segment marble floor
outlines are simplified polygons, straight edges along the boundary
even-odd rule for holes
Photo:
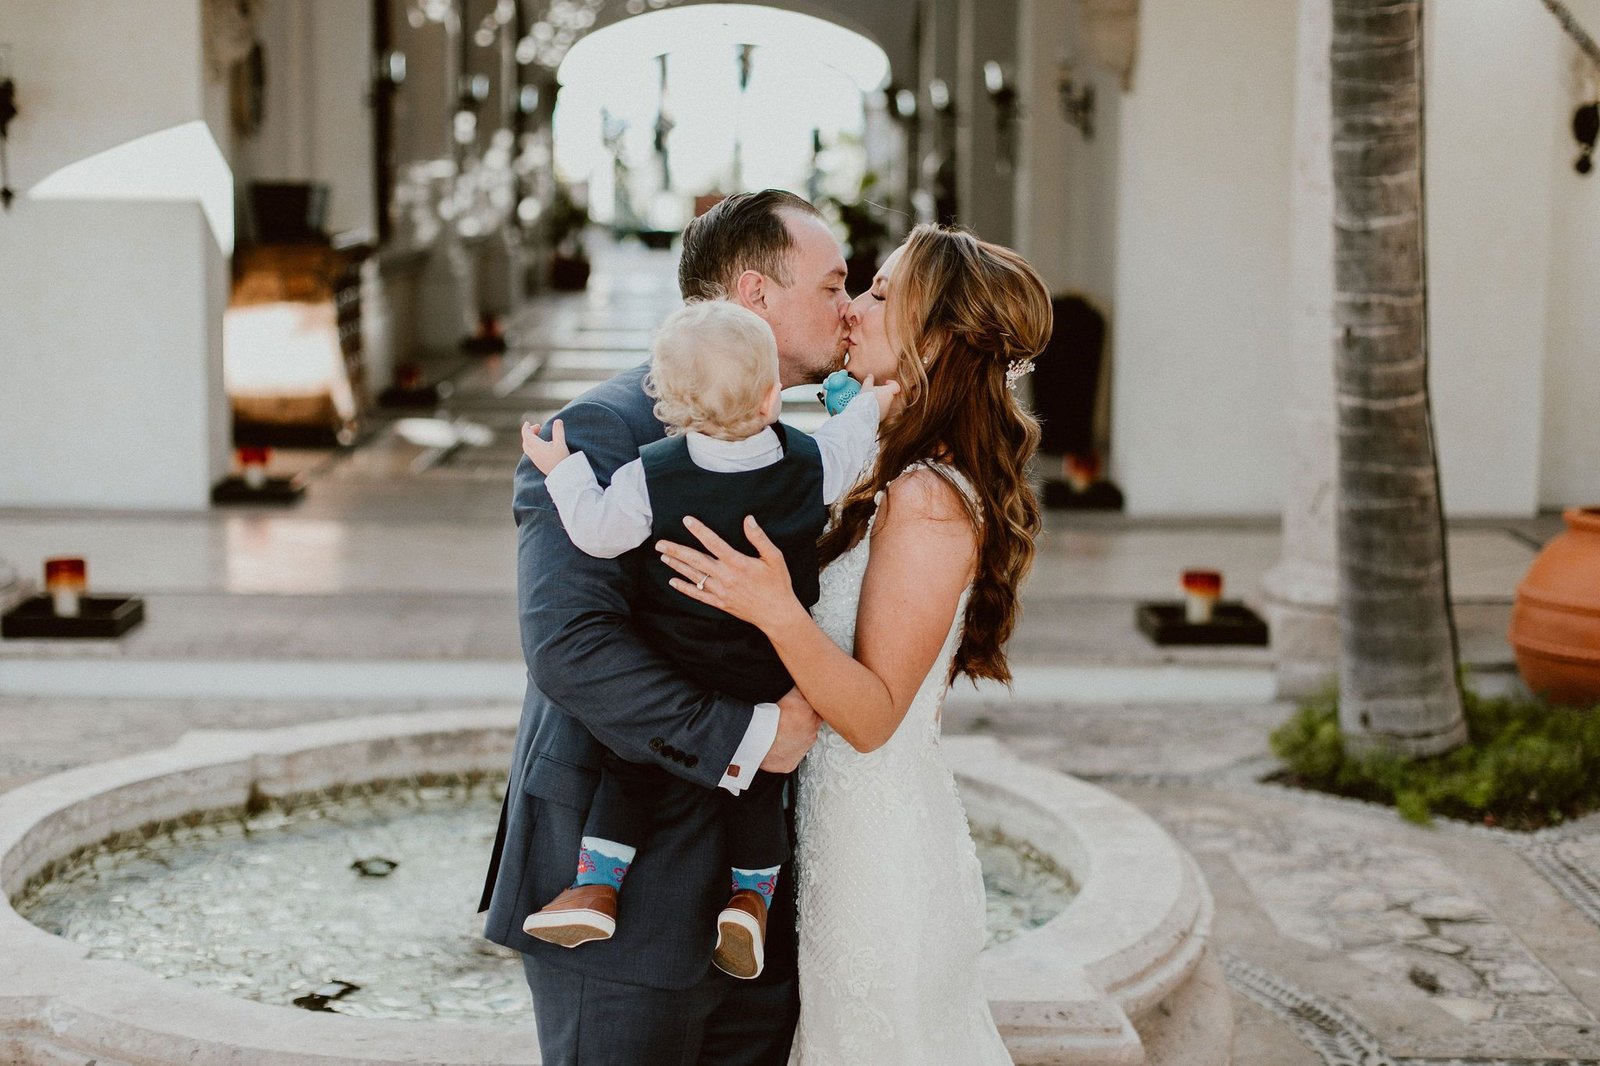
[[[1149,809],[1197,855],[1218,898],[1217,941],[1237,997],[1239,1066],[1298,1066],[1303,1063],[1600,1063],[1600,903],[1600,826],[1541,843],[1455,827],[1424,829],[1399,823],[1391,812],[1303,796],[1258,783],[1271,764],[1265,736],[1291,709],[1273,700],[1267,649],[1158,649],[1133,627],[1138,600],[1173,597],[1180,570],[1201,565],[1224,571],[1229,596],[1259,604],[1262,576],[1279,558],[1277,522],[1252,519],[1164,521],[1051,512],[1015,639],[1016,691],[957,689],[945,728],[996,735],[1025,758],[1094,778]],[[275,472],[303,474],[308,495],[294,508],[219,508],[203,514],[0,511],[0,590],[12,571],[29,581],[46,555],[85,555],[93,588],[145,596],[148,620],[123,640],[102,642],[0,641],[0,792],[66,767],[169,744],[187,729],[270,725],[442,706],[516,706],[525,680],[517,631],[510,484],[522,419],[541,420],[591,383],[643,359],[650,329],[676,300],[671,255],[623,247],[606,252],[586,293],[544,297],[512,324],[510,351],[491,359],[440,353],[429,372],[452,386],[440,416],[488,429],[488,443],[438,447],[408,440],[400,414],[380,416],[350,451],[278,451]],[[1455,523],[1450,531],[1452,584],[1465,659],[1485,675],[1508,676],[1511,658],[1504,636],[1514,587],[1540,545],[1561,528],[1555,515],[1524,521]],[[799,421],[819,418],[816,401],[797,389],[787,409]]]

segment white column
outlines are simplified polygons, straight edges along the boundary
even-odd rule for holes
[[[1017,0],[960,0],[957,40],[957,75],[954,93],[957,103],[957,144],[959,221],[984,239],[1006,245],[1014,244],[1014,168],[1003,165],[996,109],[984,84],[984,64],[988,61],[1001,62],[1016,82]],[[1020,158],[1019,129],[1014,125],[1011,135],[1014,153]]]
[[[1338,661],[1336,538],[1337,472],[1334,387],[1333,260],[1330,69],[1331,13],[1329,0],[1301,0],[1297,44],[1292,201],[1291,326],[1292,393],[1289,404],[1289,472],[1284,501],[1281,560],[1264,578],[1280,697],[1291,698],[1310,694],[1336,674]]]

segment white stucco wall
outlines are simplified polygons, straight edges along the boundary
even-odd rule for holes
[[[1283,496],[1288,327],[1289,206],[1295,5],[1277,0],[1147,0],[1141,6],[1141,41],[1134,87],[1121,101],[1112,337],[1111,476],[1123,486],[1130,514],[1277,514]]]
[[[362,0],[278,0],[266,6],[260,30],[268,73],[262,130],[252,139],[239,141],[242,171],[253,179],[269,181],[321,181],[330,185],[328,228],[331,233],[364,227],[375,236],[376,224],[372,144],[373,113],[366,103],[372,80],[367,58],[372,50],[370,5]],[[433,86],[420,76],[416,88],[402,92],[421,92]]]
[[[1427,195],[1431,383],[1445,508],[1452,516],[1532,514],[1537,505],[1542,406],[1544,323],[1549,310],[1550,216],[1555,169],[1551,149],[1561,128],[1553,81],[1561,37],[1555,21],[1536,5],[1507,5],[1496,0],[1456,0],[1434,5],[1427,29]]]
[[[199,0],[142,0],[137,5],[86,0],[9,0],[0,6],[0,40],[10,43],[21,116],[11,128],[10,164],[19,199],[0,219],[0,483],[0,507],[63,506],[200,509],[209,506],[210,485],[226,472],[228,423],[221,383],[221,314],[226,298],[226,264],[204,216],[195,202],[35,201],[26,192],[49,174],[70,163],[150,133],[213,115],[217,109],[203,79]]]
[[[1288,386],[1291,103],[1296,5],[1264,0],[1145,0],[1135,88],[1122,99],[1118,167],[1094,184],[1116,184],[1113,294],[1112,468],[1135,514],[1278,513],[1285,497]],[[1454,517],[1528,515],[1539,507],[1600,500],[1600,424],[1591,413],[1600,389],[1600,194],[1600,178],[1582,179],[1570,170],[1575,149],[1567,128],[1578,99],[1569,46],[1546,11],[1485,0],[1432,4],[1428,32],[1428,197],[1432,388],[1446,510]],[[1050,262],[1061,260],[1070,241],[1046,238],[1036,245]],[[1600,33],[1600,0],[1583,0],[1578,12]],[[1093,222],[1069,211],[1074,228]]]
[[[1055,293],[1082,292],[1109,309],[1113,302],[1113,278],[1116,255],[1116,213],[1120,88],[1117,77],[1092,66],[1077,34],[1078,0],[1019,0],[1018,70],[1025,103],[1021,120],[1016,200],[1018,249],[1038,268]],[[1086,80],[1095,85],[1094,136],[1086,139],[1066,121],[1058,100],[1059,64],[1066,60],[1080,85]]]
[[[1585,177],[1574,172],[1577,144],[1569,133],[1572,110],[1594,97],[1596,73],[1575,47],[1563,41],[1559,47],[1555,84],[1546,91],[1552,102],[1551,122],[1558,127],[1552,158],[1547,163],[1552,179],[1548,314],[1543,389],[1544,419],[1540,466],[1540,505],[1547,509],[1600,505],[1600,418],[1595,415],[1600,395],[1600,168]],[[1600,35],[1600,0],[1568,0],[1573,11],[1592,32]]]

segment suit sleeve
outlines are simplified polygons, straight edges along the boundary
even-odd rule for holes
[[[753,705],[693,685],[642,640],[630,623],[629,601],[635,589],[629,558],[599,559],[580,551],[567,536],[537,468],[524,455],[515,472],[514,514],[518,529],[518,597],[521,639],[530,679],[544,695],[589,729],[598,741],[628,761],[659,766],[706,788],[717,787],[752,723]],[[606,482],[619,466],[638,456],[633,439],[621,417],[600,403],[579,403],[560,413],[570,449],[584,453],[598,478]]]

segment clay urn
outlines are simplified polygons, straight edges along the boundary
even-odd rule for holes
[[[1538,555],[1517,590],[1508,638],[1514,650],[1519,671],[1529,689],[1557,704],[1588,706],[1600,704],[1600,507],[1568,509],[1563,515],[1567,530],[1550,541]]]

